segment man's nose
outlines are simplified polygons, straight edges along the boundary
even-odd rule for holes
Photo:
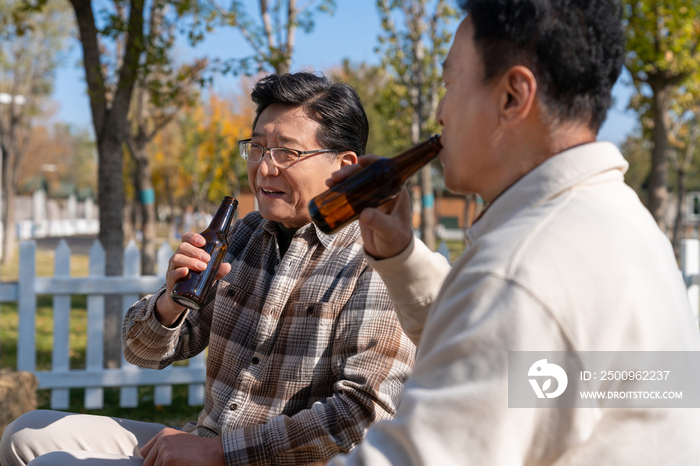
[[[276,176],[279,172],[279,168],[275,164],[273,160],[269,151],[266,151],[263,155],[262,160],[261,158],[259,170],[263,176]]]

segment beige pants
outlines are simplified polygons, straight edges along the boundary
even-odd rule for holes
[[[47,465],[68,465],[79,464],[83,466],[104,465],[107,459],[110,466],[141,466],[143,461],[139,453],[139,449],[167,425],[134,421],[103,416],[76,414],[44,410],[30,412],[17,419],[6,428],[0,441],[0,465],[5,466],[21,466],[31,463],[32,466]]]

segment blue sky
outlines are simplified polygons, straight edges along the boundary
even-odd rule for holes
[[[376,64],[380,59],[374,51],[380,31],[380,25],[375,6],[375,0],[337,0],[337,9],[333,16],[317,15],[316,26],[313,32],[309,34],[298,31],[296,48],[292,66],[293,71],[301,69],[323,71],[337,65],[346,57],[355,62],[365,61]],[[54,119],[79,127],[91,127],[91,119],[83,72],[80,61],[82,51],[76,41],[63,64],[57,72],[53,98],[59,105]],[[633,112],[625,110],[631,94],[629,74],[624,73],[614,88],[615,103],[599,135],[599,139],[613,142],[620,145],[636,125],[636,118]],[[251,55],[252,51],[238,32],[232,29],[218,29],[194,50],[183,44],[180,51],[183,57],[206,56],[213,58],[241,58]],[[227,76],[216,78],[214,86],[219,93],[239,92],[237,78]],[[257,14],[256,0],[244,0],[250,6],[249,12]],[[457,21],[450,26],[456,30]]]

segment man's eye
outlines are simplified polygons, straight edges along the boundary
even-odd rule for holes
[[[297,155],[294,151],[285,149],[278,149],[277,152],[276,156],[278,156],[278,159],[290,160],[294,160],[295,159]]]
[[[250,154],[253,156],[258,156],[263,153],[263,148],[260,146],[251,144],[250,149]]]

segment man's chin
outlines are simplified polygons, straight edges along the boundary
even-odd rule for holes
[[[458,181],[448,178],[450,177],[445,177],[444,181],[446,189],[451,193],[458,195],[463,195],[470,194],[471,191],[460,185]]]
[[[295,219],[287,213],[281,212],[273,206],[267,206],[259,202],[258,206],[258,210],[261,216],[267,220],[283,223],[287,223]]]

